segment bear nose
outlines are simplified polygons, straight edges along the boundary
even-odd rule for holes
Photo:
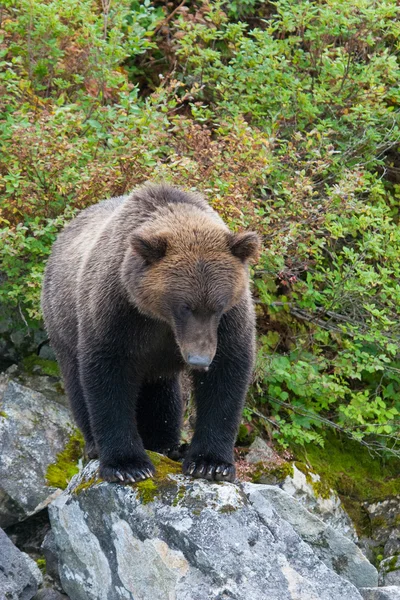
[[[205,355],[199,355],[189,354],[187,359],[187,363],[191,366],[199,368],[207,368],[211,363],[212,362],[209,356]]]

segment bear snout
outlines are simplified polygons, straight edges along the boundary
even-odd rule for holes
[[[189,354],[186,361],[189,366],[196,369],[201,370],[207,371],[212,361],[213,357],[206,355],[193,354]]]

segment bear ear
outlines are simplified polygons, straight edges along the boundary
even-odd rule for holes
[[[243,261],[246,261],[252,259],[257,259],[261,247],[259,236],[254,232],[242,232],[244,233],[232,234],[230,235],[229,244],[230,249],[233,255]]]
[[[152,264],[164,257],[167,249],[167,239],[163,236],[145,236],[138,234],[134,234],[131,239],[131,245],[134,253],[144,259],[147,264]]]

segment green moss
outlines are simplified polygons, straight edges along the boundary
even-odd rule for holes
[[[7,418],[7,414],[3,411],[0,411],[0,417],[5,418]]]
[[[400,571],[400,565],[398,562],[398,556],[393,556],[386,563],[385,561],[384,567],[383,567],[386,574],[391,572]]]
[[[78,495],[82,492],[87,490],[93,486],[93,485],[98,484],[103,482],[103,479],[102,479],[96,475],[94,476],[88,480],[82,482],[77,486],[73,489],[73,494]]]
[[[27,373],[31,375],[35,373],[34,367],[39,366],[41,374],[50,376],[55,377],[60,377],[60,372],[59,367],[57,362],[52,360],[44,359],[34,354],[33,354],[23,359],[22,364],[23,368]]]
[[[327,489],[331,488],[338,493],[346,510],[356,526],[358,533],[370,535],[374,526],[362,505],[363,502],[377,502],[400,494],[400,479],[397,475],[400,471],[400,461],[396,459],[384,460],[379,457],[371,455],[367,448],[356,442],[332,433],[327,435],[324,448],[311,444],[294,450],[296,457],[304,463],[309,464],[312,470],[319,474],[322,483],[317,485],[318,490],[324,492],[323,486]]]
[[[84,448],[84,440],[81,433],[79,431],[75,431],[67,443],[63,451],[57,455],[56,462],[50,465],[49,466],[46,473],[46,481],[49,486],[65,489],[73,476],[79,471],[78,460],[82,457]]]
[[[172,504],[173,506],[177,506],[179,503],[179,501],[183,499],[185,495],[185,486],[180,486],[177,493],[175,498],[174,499]]]
[[[137,491],[142,503],[146,504],[153,501],[162,491],[169,487],[173,487],[168,479],[168,475],[181,473],[181,464],[174,461],[166,457],[150,451],[147,452],[156,469],[155,477],[142,481],[128,485]],[[104,481],[96,475],[90,479],[81,483],[74,489],[73,493],[78,495],[82,492],[87,490],[94,485]],[[174,507],[184,495],[184,487],[181,487],[178,492],[173,502]]]
[[[43,557],[36,559],[36,563],[42,574],[45,575],[46,573],[46,559]]]
[[[153,501],[158,494],[158,487],[153,479],[148,479],[143,481],[142,481],[135,484],[135,488],[136,488],[143,504],[146,504]]]
[[[289,476],[293,476],[294,470],[292,462],[286,462],[278,466],[274,465],[270,468],[261,462],[255,464],[255,470],[252,476],[252,483],[259,483],[262,477],[264,483],[266,479],[271,479],[271,482],[278,482],[283,481]]]
[[[143,504],[146,504],[153,501],[166,487],[170,487],[170,483],[168,480],[168,475],[181,473],[181,464],[155,452],[148,451],[147,453],[152,461],[156,469],[155,475],[151,478],[131,485],[136,489]],[[173,505],[176,506],[181,498],[184,496],[184,490],[180,487],[177,494],[173,501]]]

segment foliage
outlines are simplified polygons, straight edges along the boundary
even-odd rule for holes
[[[47,485],[65,490],[72,477],[79,472],[79,461],[82,459],[84,450],[84,440],[81,434],[77,429],[70,437],[63,451],[58,454],[55,463],[49,465],[46,472],[46,479]]]
[[[6,0],[3,4],[0,34],[0,107],[1,271],[0,302],[19,309],[31,327],[40,322],[39,297],[44,265],[58,230],[80,209],[107,196],[123,194],[147,179],[162,180],[203,191],[232,228],[255,227],[264,239],[264,253],[253,273],[260,335],[256,376],[246,417],[259,420],[282,444],[303,443],[324,444],[327,427],[339,429],[383,452],[398,453],[400,410],[400,303],[399,156],[399,8],[395,0],[372,3],[365,0],[326,0],[322,2],[283,0],[273,2],[202,0],[189,3],[125,0],[118,3],[88,0]]]

